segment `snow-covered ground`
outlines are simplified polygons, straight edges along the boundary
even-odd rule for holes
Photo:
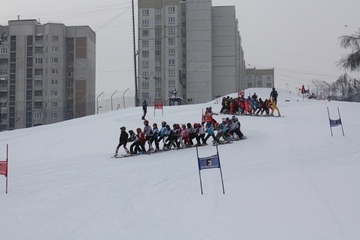
[[[5,176],[0,176],[0,239],[65,239],[69,240],[110,239],[271,239],[332,239],[360,239],[360,150],[359,146],[360,132],[360,104],[354,103],[304,99],[279,89],[278,105],[284,118],[239,116],[243,132],[249,139],[219,146],[219,150],[226,194],[222,193],[219,169],[201,170],[204,194],[200,193],[199,175],[195,148],[119,159],[111,158],[117,145],[121,126],[126,126],[128,130],[143,126],[141,108],[129,108],[50,125],[0,133],[0,160],[5,160],[5,144],[9,144],[9,192],[5,195]],[[217,113],[222,106],[211,102],[206,104],[165,107],[163,117],[158,109],[154,118],[153,108],[149,107],[147,119],[152,123],[166,121],[171,125],[175,123],[200,122],[202,110],[211,105]],[[327,107],[329,107],[332,120],[338,118],[337,106],[340,110],[345,136],[342,135],[341,126],[335,127],[331,136],[328,118]],[[259,97],[265,98],[269,97],[270,89],[247,89],[246,95],[255,91]],[[209,156],[216,153],[216,147],[209,146],[199,148],[200,156]],[[218,121],[224,116],[214,116]]]

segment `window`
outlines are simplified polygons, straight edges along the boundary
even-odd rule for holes
[[[155,56],[161,56],[162,55],[161,50],[156,50],[155,52]]]
[[[262,80],[262,76],[257,76],[257,80]]]
[[[160,9],[155,9],[155,15],[162,15],[162,10]]]
[[[155,65],[157,66],[155,67],[161,67],[162,65],[162,61],[156,61]]]
[[[162,23],[161,19],[155,19],[155,25],[160,26],[158,25],[162,25]]]
[[[34,94],[35,97],[39,97],[43,96],[42,90],[36,90],[35,89]]]
[[[169,86],[175,86],[175,80],[169,80],[168,83]]]
[[[147,19],[143,19],[142,22],[142,26],[144,27],[148,27],[149,25],[149,20]]]
[[[0,69],[0,75],[6,76],[7,75],[8,75],[7,69]]]
[[[158,77],[160,78],[162,76],[162,72],[160,71],[156,71],[155,73],[155,77],[159,78]]]
[[[0,50],[0,54],[8,54],[8,48],[6,47],[1,47]]]
[[[58,91],[56,90],[51,90],[51,96],[56,97],[58,96]]]
[[[161,36],[162,34],[162,33],[161,29],[156,29],[155,32],[155,36]]]
[[[161,46],[162,45],[162,41],[160,40],[155,40],[155,46]]]
[[[67,96],[68,99],[73,99],[73,93],[68,93]]]
[[[168,30],[168,34],[173,35],[175,34],[175,27],[169,27]]]
[[[175,59],[169,59],[168,62],[170,66],[174,66],[175,64]]]
[[[266,80],[269,81],[273,80],[272,79],[272,76],[266,76]]]
[[[149,93],[147,92],[143,92],[142,95],[142,99],[149,99]]]
[[[175,13],[175,6],[172,6],[168,7],[168,13],[171,14]]]
[[[71,71],[67,73],[67,77],[70,78],[74,77],[73,76],[73,71],[72,73]]]
[[[0,65],[7,65],[8,63],[8,59],[4,58],[3,58],[1,59],[0,60]]]
[[[58,108],[58,102],[56,101],[52,101],[51,104],[51,108]]]
[[[149,51],[142,51],[142,57],[144,58],[148,58],[149,56]]]
[[[247,83],[247,88],[252,88],[253,87],[252,83]]]
[[[247,80],[250,81],[254,80],[253,79],[251,75],[249,75],[248,77],[247,75]]]
[[[67,84],[67,88],[72,89],[73,87],[73,82],[68,82]]]
[[[42,80],[36,80],[38,79],[34,80],[35,87],[36,86],[42,86]]]
[[[43,69],[35,69],[35,75],[43,75]]]
[[[52,46],[52,53],[58,53],[59,49],[60,48],[56,46]]]
[[[54,79],[51,80],[51,85],[58,85],[58,80]]]
[[[68,61],[68,67],[73,67],[73,61]]]
[[[168,23],[171,24],[175,24],[175,17],[168,17]]]
[[[168,44],[170,45],[174,45],[175,43],[175,38],[168,38]]]
[[[173,69],[169,69],[168,72],[168,76],[175,76],[175,70]]]
[[[160,81],[155,81],[155,87],[157,88],[161,88],[162,84],[162,82]]]
[[[142,78],[147,79],[148,79],[149,75],[149,72],[145,71],[143,71],[142,74]]]
[[[42,119],[42,113],[40,112],[35,112],[34,115],[34,119]]]
[[[36,36],[35,37],[35,42],[41,43],[42,41],[43,43],[43,35],[38,35]]]
[[[53,57],[52,60],[53,65],[54,64],[58,64],[58,58],[57,57]]]
[[[36,54],[40,54],[43,53],[43,47],[35,47],[35,52]]]
[[[39,57],[35,58],[35,64],[43,64],[43,58]]]
[[[34,101],[34,108],[42,108],[42,101]]]
[[[149,37],[149,30],[142,30],[142,37]]]
[[[149,47],[149,41],[147,40],[142,40],[142,47]]]
[[[175,55],[175,48],[171,48],[168,50],[168,54],[171,55]]]
[[[161,97],[161,92],[156,92],[155,94],[155,98],[161,98],[162,96]]]
[[[266,83],[266,88],[271,88],[272,86],[272,84],[270,83]]]
[[[51,113],[51,119],[57,119],[58,117],[58,113]]]
[[[149,61],[142,61],[142,67],[144,68],[148,68],[149,66]]]
[[[54,42],[58,42],[59,40],[59,36],[52,36],[52,41]]]
[[[142,88],[144,89],[148,89],[149,87],[149,82],[148,81],[146,82],[142,82]]]
[[[58,75],[58,69],[52,69],[52,75]]]
[[[68,104],[67,106],[67,110],[73,110],[73,104]]]
[[[149,9],[142,9],[142,16],[148,16],[149,14]]]

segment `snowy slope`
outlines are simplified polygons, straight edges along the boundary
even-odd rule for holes
[[[0,133],[0,160],[5,158],[5,146],[9,143],[9,192],[5,195],[5,177],[0,175],[0,225],[1,239],[195,239],[359,239],[360,233],[360,163],[359,139],[360,131],[360,104],[354,103],[305,100],[280,89],[278,105],[284,118],[239,116],[243,132],[249,139],[219,146],[226,195],[222,194],[219,170],[215,169],[201,171],[205,195],[201,195],[195,148],[120,159],[109,158],[114,153],[118,140],[120,126],[126,126],[128,130],[143,126],[141,118],[141,107],[124,109],[50,125]],[[159,124],[164,120],[171,124],[175,123],[200,122],[201,110],[211,105],[215,111],[220,111],[221,105],[212,102],[205,104],[165,107],[163,118],[157,109],[155,118],[152,107],[148,109],[148,120]],[[333,128],[333,138],[328,123],[327,106],[333,119],[338,119],[337,107],[339,107],[346,136],[342,136],[341,126]],[[267,98],[271,89],[248,89],[246,95],[256,92],[259,97]],[[214,154],[216,150],[213,146],[199,148],[200,157]],[[224,116],[215,116],[218,121]]]

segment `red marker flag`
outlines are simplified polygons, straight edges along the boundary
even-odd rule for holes
[[[3,176],[7,177],[7,173],[8,167],[7,168],[8,164],[7,161],[0,161],[0,175],[5,175]]]

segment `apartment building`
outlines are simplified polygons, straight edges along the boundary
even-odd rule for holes
[[[66,26],[60,23],[50,23],[42,24],[33,19],[23,20],[9,20],[8,26],[0,26],[0,34],[7,36],[0,46],[0,84],[1,130],[10,130],[48,124],[93,114],[95,113],[95,38],[95,33],[89,26]]]
[[[246,69],[246,82],[245,80],[246,85],[241,89],[252,88],[270,88],[274,87],[274,68],[272,69],[265,69],[250,68]]]
[[[140,101],[147,100],[151,103],[162,102],[166,104],[176,89],[177,97],[184,98],[183,103],[191,102],[198,103],[210,101],[217,95],[224,95],[238,91],[240,87],[240,82],[245,80],[245,68],[244,53],[241,46],[241,41],[234,6],[212,7],[212,0],[189,0],[185,1],[175,0],[138,0],[138,46],[139,50],[138,59],[138,81]]]

